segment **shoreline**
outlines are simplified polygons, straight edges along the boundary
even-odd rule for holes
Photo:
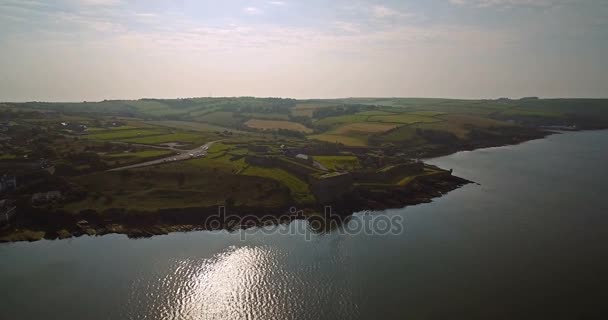
[[[285,223],[300,219],[319,218],[325,206],[316,204],[312,206],[272,208],[235,207],[225,208],[228,219],[222,223],[217,222],[219,206],[194,208],[164,209],[153,212],[137,212],[121,209],[114,209],[106,211],[101,214],[92,210],[76,215],[61,211],[53,212],[53,219],[44,219],[50,215],[48,211],[33,208],[26,213],[27,218],[36,221],[21,227],[0,231],[0,243],[47,240],[62,240],[85,235],[100,236],[111,234],[123,234],[131,238],[145,238],[177,232],[186,232],[210,230],[225,230],[234,231],[268,224]],[[449,177],[421,179],[405,190],[396,189],[388,191],[380,195],[371,196],[355,190],[349,193],[340,201],[329,204],[335,217],[344,218],[361,211],[376,211],[406,207],[429,202],[465,185],[474,182],[451,175]],[[230,218],[242,218],[245,224],[233,224]],[[293,208],[296,208],[299,215],[294,215]]]
[[[146,238],[178,232],[187,232],[211,230],[227,230],[234,231],[264,225],[269,219],[263,220],[258,224],[211,226],[203,220],[217,214],[219,206],[211,207],[164,209],[153,212],[135,212],[123,209],[112,209],[101,214],[91,210],[74,215],[66,212],[54,212],[53,221],[47,218],[13,229],[0,230],[0,243],[5,243],[26,241],[31,242],[42,240],[62,240],[85,235],[100,236],[111,234],[123,234],[130,238]],[[347,193],[341,201],[329,205],[337,210],[337,215],[343,218],[362,211],[377,211],[389,209],[398,209],[429,202],[463,186],[475,182],[451,175],[439,179],[435,178],[423,179],[416,182],[413,188],[391,190],[380,195],[372,196],[355,191]],[[530,141],[542,139],[554,134],[561,134],[561,132],[538,130],[536,136],[514,137],[507,143],[488,141],[477,143],[475,147],[439,152],[426,160],[447,156],[460,152],[517,145]],[[287,223],[297,219],[288,217],[290,207],[270,208],[231,207],[226,209],[231,216],[275,217],[274,223]],[[324,205],[316,204],[297,209],[309,217],[318,217]],[[34,209],[26,214],[30,219],[48,216],[48,211]],[[83,226],[78,224],[83,220],[88,223]],[[589,130],[577,130],[576,132]]]

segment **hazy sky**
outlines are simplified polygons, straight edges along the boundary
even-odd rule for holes
[[[51,101],[70,101],[153,97],[235,96],[276,96],[302,98],[369,96],[448,97],[518,97],[532,95],[548,97],[608,97],[608,0],[333,0],[285,0],[281,1],[247,0],[0,0],[0,101],[46,100]]]

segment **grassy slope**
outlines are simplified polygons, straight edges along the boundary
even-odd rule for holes
[[[314,160],[317,161],[327,168],[331,170],[345,170],[343,169],[349,170],[362,167],[361,166],[356,156],[343,156],[335,155],[337,156],[331,155],[333,156],[313,156]]]

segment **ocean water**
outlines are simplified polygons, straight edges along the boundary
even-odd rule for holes
[[[358,213],[344,227],[325,233],[309,232],[305,221],[296,221],[290,225],[232,233],[226,231],[179,233],[147,239],[132,240],[120,235],[0,245],[0,319],[367,319],[371,318],[398,319],[603,319],[607,318],[608,264],[608,130],[559,134],[520,145],[463,152],[429,161],[477,183],[454,191],[428,204],[374,213]],[[389,233],[380,220],[401,223]],[[367,230],[348,227],[363,225],[372,220]]]

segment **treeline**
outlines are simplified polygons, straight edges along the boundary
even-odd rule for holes
[[[291,108],[295,107],[296,103],[296,99],[271,98],[239,97],[237,98],[198,98],[176,99],[166,100],[168,99],[143,99],[140,101],[155,101],[169,106],[175,108],[189,108],[212,109],[219,111],[225,111],[243,113],[289,113]]]

